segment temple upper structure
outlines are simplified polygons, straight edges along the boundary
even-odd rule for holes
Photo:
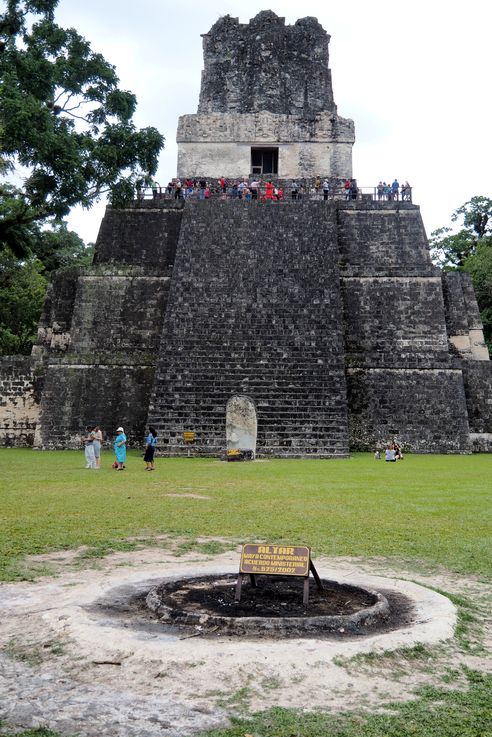
[[[237,178],[257,176],[289,179],[319,176],[341,179],[352,176],[352,148],[355,138],[353,121],[339,116],[334,102],[329,61],[329,36],[315,18],[309,17],[301,19],[291,26],[271,11],[262,11],[246,25],[228,15],[220,18],[203,38],[204,58],[198,114],[180,116],[177,133],[178,151],[178,177],[196,176]]]

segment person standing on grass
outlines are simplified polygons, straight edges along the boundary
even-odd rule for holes
[[[114,442],[114,450],[116,458],[116,462],[117,466],[116,470],[124,470],[125,466],[126,456],[126,448],[127,438],[122,427],[118,427],[117,430],[117,435]]]
[[[100,467],[101,460],[100,456],[101,450],[101,446],[103,438],[101,429],[97,426],[93,430],[94,435],[94,439],[93,443],[95,459],[96,467],[98,470]]]
[[[144,457],[144,461],[146,465],[145,471],[150,471],[155,470],[154,460],[154,456],[156,448],[157,442],[157,433],[154,427],[149,426],[149,431],[148,435],[146,439],[146,449]]]
[[[86,468],[95,469],[96,467],[96,462],[94,448],[94,426],[87,426],[85,436],[81,439],[84,444],[85,457],[86,461]]]

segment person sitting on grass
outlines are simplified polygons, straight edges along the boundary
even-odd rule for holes
[[[394,447],[390,444],[386,446],[385,453],[385,461],[388,462],[396,462],[395,453]]]

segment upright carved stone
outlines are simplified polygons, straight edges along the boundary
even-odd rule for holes
[[[235,395],[228,400],[226,408],[226,441],[227,451],[232,450],[251,451],[254,459],[256,452],[257,430],[257,419],[255,406],[253,401],[249,397],[245,396]]]
[[[203,38],[204,62],[198,114],[180,116],[178,128],[178,177],[199,175],[214,178],[225,176],[231,178],[272,175],[282,179],[305,178],[317,175],[339,178],[351,177],[352,171],[351,151],[355,139],[353,122],[338,116],[333,96],[328,47],[330,37],[314,17],[302,18],[291,27],[271,11],[262,11],[247,24],[240,24],[238,20],[227,15],[219,19]]]

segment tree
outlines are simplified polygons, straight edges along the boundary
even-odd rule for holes
[[[0,176],[10,176],[10,183],[0,183],[0,244],[7,245],[18,258],[29,253],[33,236],[31,225],[53,217],[60,219],[67,215],[71,207],[79,203],[88,208],[106,192],[117,207],[132,197],[136,181],[153,175],[157,169],[158,155],[164,143],[162,136],[153,126],[138,130],[132,120],[136,105],[135,94],[118,89],[118,79],[114,68],[99,54],[93,52],[88,42],[73,29],[63,29],[54,22],[54,12],[59,0],[7,0],[7,9],[0,22]],[[25,177],[22,185],[12,181],[12,167]]]
[[[29,354],[36,337],[38,324],[41,313],[50,274],[55,270],[78,266],[91,265],[94,247],[86,247],[81,238],[74,232],[67,229],[66,224],[62,222],[54,225],[52,229],[39,229],[35,224],[31,225],[30,238],[31,255],[23,259],[17,258],[8,246],[0,250],[0,355]]]
[[[444,227],[432,232],[430,238],[431,256],[436,263],[444,269],[464,268],[467,259],[475,255],[478,243],[484,239],[490,238],[492,234],[492,200],[482,196],[475,196],[469,201],[453,212],[451,219],[453,223],[462,220],[462,228],[456,233],[449,227]]]
[[[482,196],[476,196],[455,211],[451,217],[452,222],[461,221],[462,228],[454,234],[451,228],[445,227],[433,232],[430,239],[432,258],[445,270],[456,269],[466,271],[471,275],[484,329],[484,336],[492,356],[492,200]]]
[[[43,274],[43,265],[37,258],[31,257],[22,263],[7,247],[0,251],[0,355],[29,354],[36,336],[37,327],[46,291],[47,280]]]

